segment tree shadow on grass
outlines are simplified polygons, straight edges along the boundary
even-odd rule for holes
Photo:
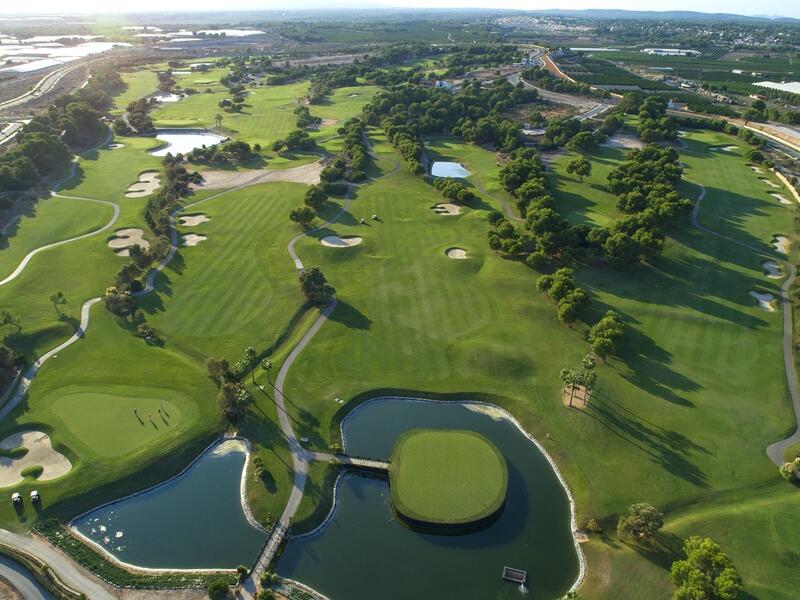
[[[621,410],[612,403],[600,399],[589,404],[581,413],[597,421],[619,437],[649,456],[651,460],[673,475],[703,489],[709,489],[706,473],[688,459],[688,455],[695,449],[686,437],[674,431],[655,426],[633,415],[629,411]]]
[[[328,320],[342,324],[351,329],[359,329],[366,330],[371,328],[372,320],[346,301],[339,299],[335,309],[332,314],[328,317]]]

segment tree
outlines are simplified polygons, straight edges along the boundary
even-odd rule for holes
[[[273,365],[272,360],[266,358],[261,361],[260,365],[261,367],[267,374],[268,379]]]
[[[653,537],[663,526],[663,514],[650,504],[644,503],[637,503],[630,506],[626,514],[620,517],[618,524],[618,534],[620,537],[627,536],[637,541],[646,541]]]
[[[323,187],[319,185],[312,185],[306,192],[304,200],[305,205],[315,210],[319,210],[324,207],[327,201],[327,195]]]
[[[326,305],[330,303],[335,293],[335,289],[328,283],[324,275],[317,266],[309,269],[304,269],[300,276],[301,289],[309,303],[320,305]]]
[[[215,121],[216,127],[221,127],[223,120],[223,116],[219,114],[216,114],[215,117]]]
[[[588,339],[592,347],[593,352],[599,357],[603,359],[616,351],[616,343],[621,339],[624,334],[624,324],[620,316],[615,311],[608,311],[601,319],[590,328]]]
[[[685,559],[674,562],[671,568],[671,578],[678,588],[673,597],[677,600],[735,600],[739,595],[743,587],[741,578],[731,560],[713,540],[693,535],[684,542]]]
[[[569,161],[566,167],[567,173],[577,175],[582,183],[583,177],[591,175],[592,168],[592,164],[585,156],[578,156]]]
[[[571,151],[583,154],[590,152],[596,146],[597,141],[593,133],[588,131],[582,131],[575,134],[565,146]]]
[[[217,358],[209,357],[206,362],[206,367],[213,380],[218,384],[225,380],[229,371],[229,364],[227,360],[223,358]]]
[[[252,402],[252,397],[249,391],[242,384],[227,382],[223,384],[217,397],[221,409],[226,418],[232,423],[236,423],[242,419],[246,414],[247,408]]]
[[[255,368],[257,360],[257,352],[255,348],[249,345],[244,352],[245,360],[247,361],[248,367],[251,371],[252,379],[253,384],[255,384]]]
[[[12,313],[8,310],[3,310],[0,313],[0,327],[7,325],[10,325],[17,328],[17,334],[22,330],[21,317]]]
[[[59,308],[59,306],[66,304],[66,298],[61,290],[50,296],[50,300],[57,314],[60,320],[63,316]]]
[[[577,384],[578,377],[577,376],[577,369],[565,369],[560,370],[559,376],[565,388],[569,386],[570,392],[569,401],[569,405],[571,408],[574,395],[574,391]]]
[[[289,215],[290,220],[301,225],[302,227],[307,228],[313,221],[315,217],[315,213],[313,209],[308,206],[304,206],[292,210]]]
[[[223,600],[228,597],[230,589],[228,578],[225,575],[212,581],[208,584],[207,591],[209,597],[213,600]]]

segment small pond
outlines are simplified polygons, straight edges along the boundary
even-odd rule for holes
[[[99,508],[77,518],[72,524],[77,531],[121,561],[141,567],[185,569],[198,568],[234,568],[240,564],[251,564],[265,540],[265,534],[250,524],[245,515],[240,496],[240,485],[246,458],[246,446],[239,440],[224,440],[205,453],[185,472],[177,478],[148,491]]]
[[[527,599],[552,600],[567,592],[579,574],[579,560],[572,537],[569,499],[550,463],[531,440],[499,409],[469,403],[447,402],[425,402],[387,397],[365,404],[345,419],[343,430],[348,453],[387,460],[397,437],[413,428],[469,429],[488,437],[505,456],[509,470],[507,502],[499,519],[486,529],[462,535],[441,535],[417,532],[403,526],[392,513],[388,481],[350,473],[340,478],[337,489],[337,504],[331,519],[317,532],[289,540],[277,565],[278,574],[301,581],[331,598],[398,600],[417,597],[473,599],[519,598],[520,586],[501,580],[504,565],[528,571]]]
[[[177,102],[185,98],[182,95],[173,93],[161,92],[154,95],[153,97],[160,102],[164,103],[168,103]],[[174,74],[179,72],[173,71]]]
[[[472,174],[460,164],[456,162],[450,162],[438,161],[433,163],[431,170],[431,174],[435,177],[442,177],[465,178]]]
[[[225,137],[206,130],[186,130],[184,131],[172,129],[168,130],[157,131],[155,138],[167,143],[167,145],[151,152],[153,156],[165,156],[168,152],[174,155],[179,153],[183,154],[187,153],[196,148],[213,146],[225,141]]]

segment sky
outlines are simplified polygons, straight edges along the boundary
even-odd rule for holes
[[[217,0],[138,0],[131,2],[124,0],[29,0],[22,2],[2,0],[0,4],[0,15],[14,13],[62,13],[66,11],[86,13],[131,12],[247,10],[277,10],[313,8],[322,8],[362,6],[379,6],[429,8],[503,8],[532,10],[553,8],[578,9],[679,10],[701,10],[705,12],[723,12],[750,15],[754,14],[788,16],[800,18],[800,3],[796,0],[770,0],[764,3],[755,3],[750,0],[704,0],[701,4],[695,0],[670,0],[667,4],[661,0],[350,0],[345,2],[316,0],[227,0],[222,4]]]

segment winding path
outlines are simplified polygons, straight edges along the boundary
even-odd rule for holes
[[[800,443],[800,387],[798,383],[793,351],[793,322],[792,307],[789,292],[797,277],[797,270],[794,264],[789,260],[783,260],[788,270],[788,275],[781,287],[781,303],[783,315],[783,335],[782,346],[785,371],[795,417],[795,430],[793,434],[782,440],[770,444],[766,449],[766,454],[773,463],[779,466],[784,464],[784,451],[793,445]],[[706,194],[706,188],[698,182],[685,179],[699,186],[700,192],[697,197],[691,215],[692,224],[696,229],[761,254],[763,250],[732,238],[699,224],[698,219],[701,204]]]

